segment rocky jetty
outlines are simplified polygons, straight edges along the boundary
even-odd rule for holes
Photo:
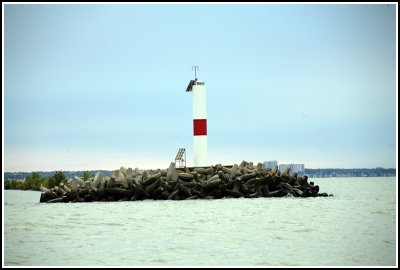
[[[281,197],[285,196],[302,197],[333,196],[325,193],[319,193],[319,186],[309,181],[307,176],[299,176],[295,173],[290,175],[290,168],[286,168],[283,172],[279,171],[277,166],[271,169],[265,169],[261,163],[255,166],[250,162],[243,161],[240,165],[224,166],[218,164],[210,167],[182,168],[176,168],[175,163],[172,162],[167,170],[156,170],[142,171],[137,168],[133,169],[123,167],[113,172],[111,176],[103,176],[100,172],[86,182],[77,176],[65,183],[50,189],[41,186],[41,192],[40,202],[82,202],[105,201],[130,201],[150,199],[157,200],[211,199],[235,198]]]

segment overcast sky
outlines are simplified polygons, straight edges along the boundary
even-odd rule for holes
[[[193,165],[192,96],[184,90],[194,75],[190,66],[199,65],[198,78],[206,83],[209,164],[234,164],[244,160],[258,162],[277,159],[279,163],[304,163],[307,168],[351,168],[396,167],[396,57],[396,5],[378,5],[176,5],[77,5],[21,5],[5,4],[4,9],[4,79],[3,165],[5,171],[117,169],[121,166],[145,168],[167,168],[181,146],[187,148],[188,165]]]

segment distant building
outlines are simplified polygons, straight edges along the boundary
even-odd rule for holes
[[[291,173],[294,174],[292,173],[297,173],[299,175],[304,175],[305,173],[305,168],[304,164],[291,164]]]
[[[280,164],[279,167],[279,171],[283,172],[287,167],[290,167],[290,175],[297,173],[299,175],[304,175],[305,173],[305,169],[304,164]]]
[[[291,164],[279,164],[279,171],[282,172],[288,167],[290,167]]]
[[[271,160],[273,161],[264,161],[264,168],[273,168],[278,165],[278,162],[275,160]]]

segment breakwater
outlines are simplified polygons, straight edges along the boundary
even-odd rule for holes
[[[184,168],[176,168],[176,164],[172,162],[167,170],[148,170],[142,171],[137,168],[133,169],[123,167],[113,172],[111,176],[104,176],[100,173],[86,181],[78,177],[69,180],[66,184],[62,183],[51,190],[41,186],[41,192],[40,202],[54,203],[59,202],[77,202],[142,200],[146,199],[163,200],[208,199],[235,198],[281,197],[285,196],[302,197],[331,196],[326,193],[319,193],[319,186],[309,181],[307,176],[299,176],[295,173],[290,176],[290,167],[280,172],[277,167],[265,169],[260,162],[255,167],[252,162],[241,161],[240,165],[226,166],[219,164],[210,167]]]

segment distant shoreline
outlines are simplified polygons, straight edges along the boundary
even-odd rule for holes
[[[350,177],[396,177],[396,168],[383,168],[377,167],[379,168],[367,169],[366,168],[352,169],[305,169],[305,174],[312,178],[319,178]]]
[[[306,169],[304,174],[311,178],[332,178],[359,177],[396,177],[396,168],[384,168],[376,167],[378,168],[366,169],[368,168],[344,169],[335,168],[319,169]],[[72,178],[75,176],[81,176],[84,172],[88,172],[91,174],[95,174],[96,172],[100,172],[106,176],[110,176],[113,170],[92,170],[86,171],[82,170],[80,171],[63,171],[64,175],[68,178]],[[3,175],[3,180],[22,180],[26,177],[32,174],[32,172],[5,172]],[[42,177],[49,177],[54,175],[55,171],[35,171]]]

